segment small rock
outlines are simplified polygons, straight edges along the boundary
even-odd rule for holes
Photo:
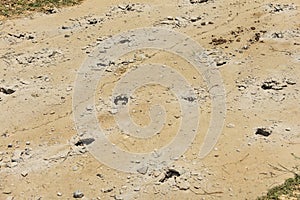
[[[88,111],[92,111],[93,109],[93,107],[94,106],[90,105],[86,107],[87,112]]]
[[[190,2],[191,4],[202,3],[209,1],[207,0],[190,0]]]
[[[290,85],[295,85],[297,83],[295,81],[291,79],[287,79],[285,82]]]
[[[11,163],[6,163],[6,167],[11,168],[15,167],[19,164],[16,162],[9,162]]]
[[[188,190],[190,188],[190,184],[186,181],[183,181],[176,184],[176,186],[181,190]]]
[[[113,115],[117,113],[118,113],[118,109],[116,108],[111,108],[113,109],[109,110],[109,113]]]
[[[270,129],[266,128],[257,128],[256,133],[254,134],[259,135],[261,135],[267,137],[270,135],[271,135],[272,131]]]
[[[234,124],[230,123],[225,127],[230,128],[234,128],[236,126]]]
[[[9,190],[5,190],[1,193],[6,194],[11,194],[11,191]]]
[[[145,175],[147,173],[148,169],[147,165],[146,167],[145,165],[144,167],[137,169],[137,173],[138,172],[141,174]]]
[[[78,169],[77,165],[76,167],[75,165],[72,169],[73,171],[77,171]]]
[[[250,47],[248,45],[244,45],[243,48],[245,50],[246,50]]]
[[[74,192],[73,195],[74,198],[83,198],[84,196],[84,194],[80,191],[78,190]]]
[[[123,200],[123,197],[120,195],[115,195],[114,199],[115,197],[115,200]]]
[[[62,196],[62,193],[61,192],[57,192],[57,196]]]
[[[291,128],[287,128],[284,130],[288,131],[291,131]]]
[[[272,37],[275,38],[283,38],[283,34],[280,32],[278,33],[276,32],[272,34]]]
[[[27,140],[26,145],[30,145],[30,141],[28,141]]]
[[[67,87],[66,90],[67,92],[72,91],[72,87]]]
[[[220,62],[219,60],[216,64],[217,66],[221,66],[227,63],[225,62],[227,61],[222,60]]]
[[[193,22],[194,22],[198,21],[198,17],[191,17],[190,21]]]
[[[7,95],[13,94],[15,91],[15,90],[8,88],[2,88],[1,86],[0,91],[1,92]]]
[[[46,14],[53,14],[58,12],[58,9],[54,7],[55,8],[50,8],[45,10],[46,12]]]
[[[100,190],[104,193],[108,193],[112,191],[113,191],[113,187],[106,187],[108,188],[103,188]]]
[[[209,24],[209,22],[201,22],[201,25],[204,26]]]

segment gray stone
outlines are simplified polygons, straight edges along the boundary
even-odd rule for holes
[[[84,196],[84,194],[80,191],[78,190],[74,192],[73,195],[74,198],[83,198]]]
[[[147,173],[148,169],[147,165],[146,167],[145,165],[144,167],[137,169],[137,173],[138,172],[141,174],[145,175]]]

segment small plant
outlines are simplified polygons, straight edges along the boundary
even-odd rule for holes
[[[266,196],[260,197],[256,200],[279,200],[283,195],[287,198],[286,199],[292,198],[290,199],[300,199],[300,176],[299,174],[295,174],[295,176],[296,177],[287,179],[283,184],[270,189],[267,194]]]

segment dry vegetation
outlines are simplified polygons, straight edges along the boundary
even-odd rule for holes
[[[32,12],[33,11],[46,11],[52,8],[66,6],[70,6],[78,4],[79,3],[83,1],[81,0],[0,0],[0,15],[7,17],[15,16],[18,15]]]

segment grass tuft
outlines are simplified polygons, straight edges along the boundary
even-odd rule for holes
[[[270,189],[267,194],[267,195],[258,198],[257,200],[271,200],[290,199],[300,199],[300,175],[296,174],[295,175],[295,176],[296,177],[287,179],[283,184]]]
[[[0,0],[0,16],[9,17],[15,16],[28,13],[35,11],[43,12],[52,8],[56,8],[75,5],[80,3],[84,0]]]

